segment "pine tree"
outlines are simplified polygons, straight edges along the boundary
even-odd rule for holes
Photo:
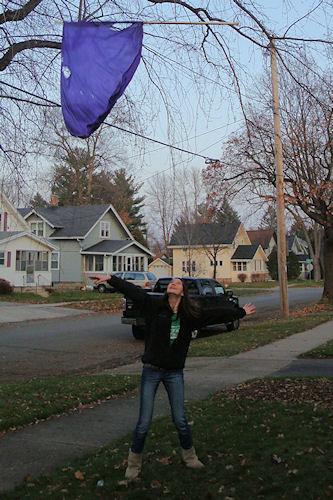
[[[144,197],[137,195],[142,184],[136,184],[133,175],[126,175],[125,167],[110,173],[104,171],[94,177],[94,181],[92,189],[92,197],[95,203],[111,203],[114,207],[136,240],[142,244],[146,244],[146,224],[144,221],[144,216],[141,212],[143,205]]]
[[[258,228],[264,230],[268,229],[272,229],[276,231],[277,231],[277,217],[276,210],[274,207],[270,206],[266,211],[261,221],[261,223]]]
[[[37,192],[34,197],[30,200],[29,205],[30,207],[35,208],[41,207],[45,207],[49,206],[48,202],[43,198],[39,192]]]

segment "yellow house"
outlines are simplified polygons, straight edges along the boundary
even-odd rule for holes
[[[172,265],[170,264],[168,259],[163,255],[161,256],[155,256],[155,259],[149,264],[148,265],[148,270],[152,273],[158,278],[169,277],[167,276],[172,276]]]
[[[246,232],[242,223],[233,222],[224,224],[214,223],[186,224],[179,225],[172,236],[169,247],[173,253],[173,276],[195,276],[214,277],[214,268],[216,279],[225,282],[237,281],[237,274],[233,270],[233,265],[232,258],[236,250],[240,245],[247,246],[251,246],[251,242]],[[266,261],[266,257],[259,252],[260,257]]]
[[[266,264],[268,259],[261,245],[239,245],[235,251],[231,258],[232,270],[232,282],[246,281],[244,282],[253,281],[264,281],[269,279],[269,275]]]

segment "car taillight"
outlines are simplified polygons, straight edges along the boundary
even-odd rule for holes
[[[122,300],[122,309],[123,311],[126,310],[126,300],[124,297]]]
[[[149,282],[146,282],[145,284],[145,288],[149,288],[150,287]]]

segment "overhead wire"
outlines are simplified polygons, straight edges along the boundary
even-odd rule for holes
[[[108,126],[132,135],[154,142],[163,146],[167,147],[195,156],[199,157],[207,161],[217,161],[207,156],[206,156],[184,149],[144,135],[134,131],[129,130],[111,123],[104,121],[104,123]],[[9,84],[3,81],[0,81],[1,84],[8,86],[18,91],[23,92],[28,95],[46,102],[56,107],[60,107],[62,106],[58,103],[49,99],[21,89],[11,84]]]

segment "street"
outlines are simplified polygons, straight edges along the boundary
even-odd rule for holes
[[[98,313],[93,313],[86,315],[45,320],[40,320],[0,325],[0,348],[1,352],[0,383],[30,379],[34,377],[43,377],[84,372],[96,372],[132,361],[142,353],[143,343],[133,339],[130,326],[121,325],[120,321],[121,313],[104,314]],[[279,291],[271,291],[249,297],[244,296],[240,300],[241,305],[252,301],[256,306],[258,315],[279,310]],[[289,299],[291,307],[298,305],[319,301],[323,289],[315,288],[295,289],[289,289]],[[222,329],[214,328],[214,333]]]

